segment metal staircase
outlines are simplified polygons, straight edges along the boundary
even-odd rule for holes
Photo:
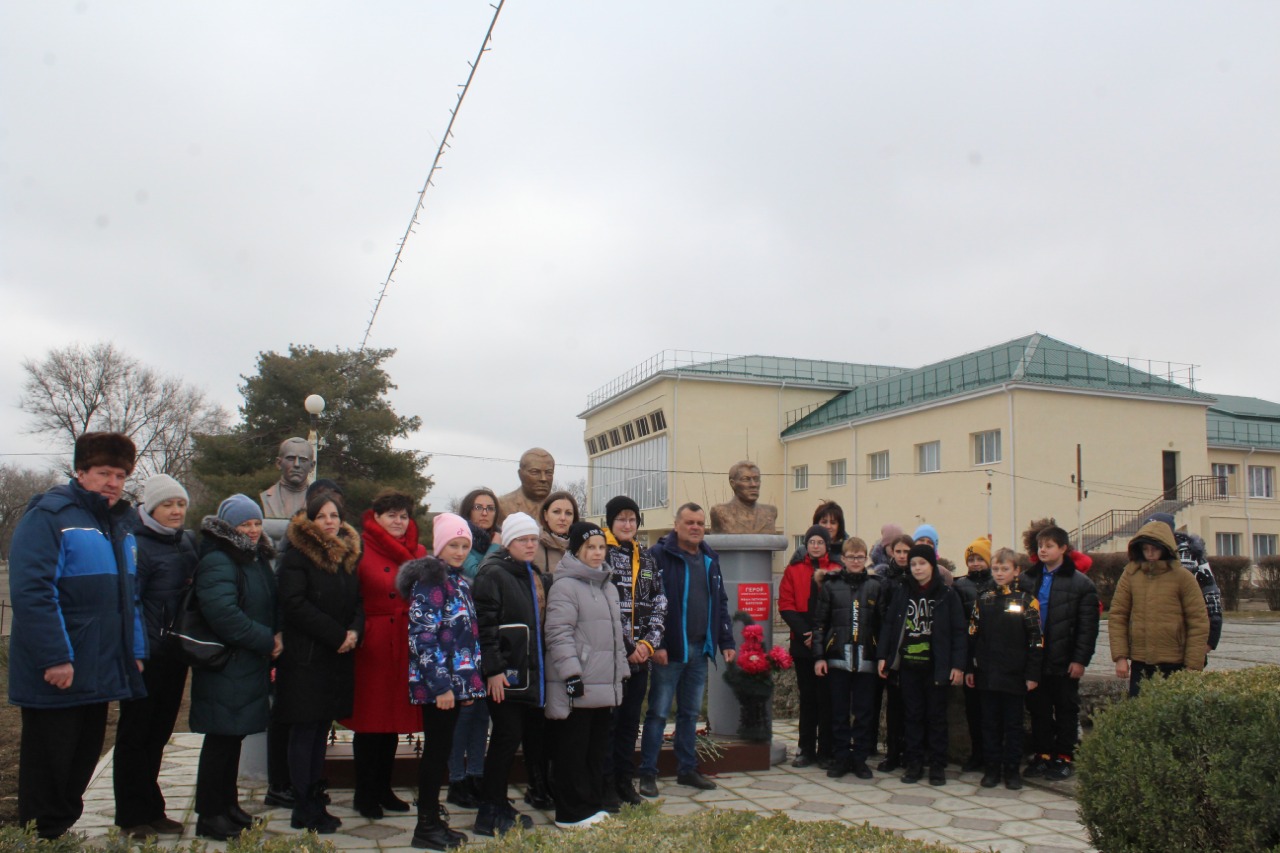
[[[1200,502],[1228,500],[1228,493],[1222,478],[1209,475],[1194,475],[1184,479],[1175,488],[1168,491],[1138,509],[1116,509],[1110,510],[1088,521],[1070,533],[1071,541],[1078,543],[1078,549],[1087,552],[1096,550],[1117,537],[1130,538],[1135,535],[1147,518],[1156,513],[1166,513],[1173,515],[1187,507]]]

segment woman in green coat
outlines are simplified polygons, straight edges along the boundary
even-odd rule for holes
[[[217,515],[206,517],[202,524],[202,556],[194,577],[200,611],[215,633],[235,650],[225,669],[217,672],[197,669],[193,671],[190,722],[191,731],[205,734],[199,762],[196,788],[197,836],[225,841],[253,823],[239,805],[236,783],[243,737],[267,729],[271,662],[283,649],[276,627],[276,585],[270,562],[274,555],[268,538],[262,534],[262,511],[252,499],[238,493],[221,502]]]

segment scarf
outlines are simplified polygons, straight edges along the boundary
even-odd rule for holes
[[[397,539],[378,523],[372,509],[365,511],[362,517],[362,535],[370,548],[384,554],[396,564],[400,565],[419,556],[418,530],[415,522],[410,518],[405,534]]]
[[[467,523],[472,535],[472,550],[482,558],[487,554],[492,542],[493,530],[483,530],[468,520]]]

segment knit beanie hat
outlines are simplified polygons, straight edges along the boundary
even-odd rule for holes
[[[121,433],[99,432],[85,432],[76,439],[73,457],[73,471],[84,471],[96,466],[109,466],[123,469],[128,473],[132,473],[136,459],[136,446],[129,437]]]
[[[156,474],[147,479],[143,488],[143,509],[149,514],[153,514],[155,509],[167,500],[178,498],[189,501],[189,495],[183,486],[171,476],[163,474]]]
[[[432,550],[433,556],[438,557],[448,543],[457,538],[464,538],[469,542],[474,541],[468,524],[458,515],[451,513],[442,513],[433,519],[433,531]]]
[[[912,538],[917,541],[922,538],[927,538],[934,543],[935,548],[940,545],[940,541],[938,533],[934,526],[927,524],[921,524],[915,531]]]
[[[880,530],[881,534],[881,541],[885,543],[891,542],[904,532],[900,525],[893,523],[883,524]]]
[[[966,564],[971,556],[975,555],[980,557],[989,567],[991,564],[991,541],[987,537],[983,536],[977,538],[966,548],[964,556]]]
[[[606,506],[606,526],[611,528],[618,515],[625,510],[630,510],[634,512],[638,523],[641,519],[641,515],[639,507],[636,501],[625,495],[619,495],[609,500]]]
[[[909,566],[910,560],[919,557],[927,560],[933,568],[936,573],[938,565],[937,553],[931,546],[925,545],[914,545],[909,552],[908,561]]]
[[[237,493],[223,500],[218,507],[217,516],[231,526],[236,527],[250,520],[262,520],[264,516],[262,511],[258,504],[246,495]]]
[[[603,531],[595,523],[579,521],[571,525],[569,532],[569,551],[575,555],[587,540],[593,536],[605,537]]]
[[[804,545],[807,549],[808,543],[813,537],[817,536],[822,539],[828,550],[830,547],[830,534],[827,529],[819,525],[815,524],[809,528],[804,537]]]
[[[541,533],[539,527],[532,517],[522,512],[516,512],[506,518],[502,526],[501,535],[501,543],[504,548],[509,546],[516,538],[531,535],[537,536]]]

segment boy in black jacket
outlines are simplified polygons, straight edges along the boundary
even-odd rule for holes
[[[965,622],[958,596],[940,577],[934,547],[925,544],[913,546],[909,554],[909,575],[889,606],[879,644],[878,672],[882,678],[887,678],[890,671],[896,671],[901,685],[906,721],[906,771],[901,780],[909,784],[918,782],[922,775],[927,740],[930,785],[941,786],[946,784],[947,728],[946,713],[948,685],[961,685],[968,651],[965,636]]]
[[[1023,710],[1028,691],[1036,689],[1042,663],[1042,647],[1038,601],[1034,596],[1016,587],[1019,571],[1016,553],[1004,547],[995,553],[991,569],[994,587],[983,592],[974,604],[969,618],[970,664],[966,679],[966,686],[977,689],[982,707],[985,772],[979,785],[991,789],[1000,782],[1002,765],[1007,789],[1017,790],[1022,787],[1019,770],[1022,753]]]
[[[1018,586],[1038,600],[1044,648],[1042,669],[1037,688],[1028,693],[1027,703],[1032,719],[1032,746],[1035,754],[1023,775],[1058,781],[1068,778],[1074,773],[1072,764],[1079,731],[1079,682],[1094,653],[1099,627],[1099,604],[1095,586],[1087,576],[1076,569],[1066,531],[1051,525],[1038,533],[1038,561],[1019,578]]]
[[[810,611],[814,621],[813,649],[818,659],[814,665],[815,675],[829,680],[832,711],[833,759],[827,777],[840,778],[850,772],[862,779],[870,779],[873,775],[866,762],[874,744],[878,719],[874,713],[875,697],[878,686],[876,671],[877,642],[886,603],[881,579],[867,573],[867,545],[860,538],[850,537],[843,546],[843,571],[814,573],[818,592]],[[850,728],[850,712],[854,722]]]

